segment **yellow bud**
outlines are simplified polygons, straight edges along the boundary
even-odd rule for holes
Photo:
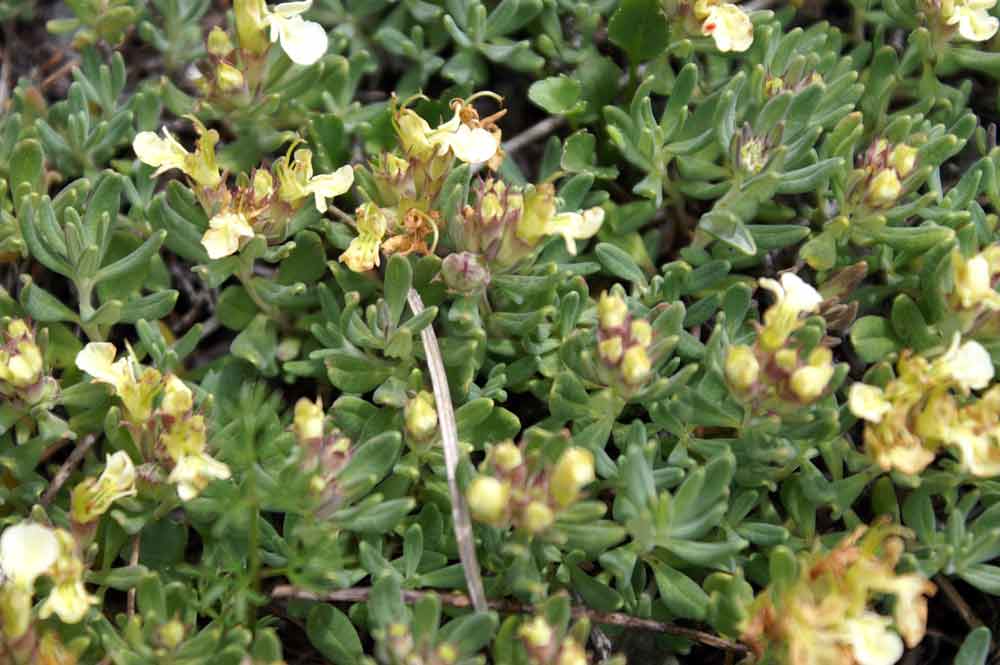
[[[543,617],[538,616],[525,623],[519,628],[518,633],[519,637],[531,648],[538,649],[543,649],[548,646],[552,639],[553,633],[552,628]]]
[[[728,351],[725,362],[725,370],[726,376],[731,385],[739,391],[748,391],[758,380],[760,369],[759,363],[754,352],[749,346],[739,345],[731,347]]]
[[[474,518],[484,523],[497,525],[501,523],[506,512],[510,493],[509,485],[490,476],[478,476],[469,486],[467,493],[467,498],[470,510]]]
[[[233,51],[233,45],[226,31],[217,26],[212,29],[207,40],[207,49],[210,54],[217,57],[224,57]]]
[[[493,448],[492,457],[494,465],[501,471],[506,472],[510,472],[519,467],[523,462],[523,457],[520,450],[512,441],[508,440],[498,444]]]
[[[901,178],[907,177],[913,170],[916,164],[918,149],[905,144],[898,144],[892,151],[889,158],[889,163]]]
[[[218,65],[216,72],[216,80],[220,89],[225,92],[234,92],[244,87],[244,78],[242,72],[233,66],[223,62]]]
[[[6,332],[8,337],[12,339],[23,337],[28,337],[30,334],[30,329],[27,324],[23,319],[13,319],[8,323]]]
[[[558,506],[565,508],[576,501],[582,488],[596,479],[593,454],[589,450],[578,447],[571,447],[566,450],[560,458],[552,472],[549,483],[549,491]]]
[[[182,380],[171,374],[166,378],[163,399],[161,405],[161,410],[165,413],[174,417],[178,417],[192,410],[193,406],[193,395],[191,391]]]
[[[624,300],[619,297],[605,293],[603,293],[598,303],[598,313],[600,326],[605,329],[610,329],[617,328],[623,325],[628,314],[628,310],[627,305]]]
[[[649,376],[651,369],[651,364],[647,352],[643,347],[633,346],[625,352],[622,363],[622,374],[625,380],[629,385],[636,386],[642,384]]]
[[[832,352],[828,347],[818,346],[810,352],[807,361],[810,366],[819,367],[830,365],[833,360],[833,356]]]
[[[780,349],[775,355],[775,363],[778,367],[787,372],[791,372],[795,370],[798,364],[798,355],[797,351],[790,349]]]
[[[437,649],[437,655],[440,661],[446,665],[449,665],[457,661],[458,657],[458,652],[452,644],[448,643],[441,643]]]
[[[648,347],[652,341],[652,326],[648,321],[641,319],[637,319],[632,322],[630,331],[632,340],[636,343],[644,347]]]
[[[871,181],[868,192],[868,198],[875,207],[883,208],[892,206],[897,200],[902,192],[902,186],[898,176],[894,169],[883,169],[877,173],[875,177]]]
[[[584,649],[576,641],[571,638],[566,638],[563,643],[556,665],[588,665],[586,653]]]
[[[233,6],[239,44],[241,48],[256,55],[262,54],[269,48],[270,42],[265,31],[266,27],[264,20],[267,11],[265,0],[234,0]]]
[[[419,440],[425,440],[433,436],[437,430],[438,420],[434,399],[432,394],[426,391],[420,391],[415,397],[407,402],[405,409],[405,421],[407,432],[413,438]]]
[[[821,396],[830,380],[834,371],[832,365],[810,366],[800,368],[794,372],[790,380],[791,389],[798,398],[804,402],[811,402]]]
[[[612,364],[617,364],[621,359],[624,353],[622,338],[617,335],[599,342],[598,349],[599,354],[602,359]]]
[[[7,371],[0,373],[6,380],[16,387],[25,388],[37,383],[41,378],[43,367],[43,359],[40,351],[33,341],[23,341],[17,345],[17,353],[9,358],[7,362]]]
[[[158,638],[160,643],[169,650],[175,650],[184,640],[186,631],[182,622],[175,618],[161,625],[158,631]]]
[[[324,433],[324,412],[322,402],[319,398],[314,402],[306,398],[300,398],[296,403],[294,411],[293,427],[297,438],[302,441],[320,438]]]
[[[522,524],[527,531],[533,534],[541,533],[550,527],[554,521],[555,517],[550,507],[544,503],[537,501],[532,501],[524,510],[522,518]]]

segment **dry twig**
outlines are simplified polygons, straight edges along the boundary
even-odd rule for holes
[[[627,614],[598,612],[575,604],[571,609],[573,618],[586,618],[593,623],[619,626],[674,635],[708,646],[741,654],[750,653],[745,645],[699,630],[653,620],[637,618]],[[367,600],[371,593],[371,587],[358,587],[324,593],[315,593],[298,589],[290,585],[281,585],[274,588],[271,593],[272,598],[291,598],[327,602],[362,602]],[[472,603],[469,597],[461,594],[438,594],[432,591],[402,590],[402,597],[405,603],[414,603],[431,594],[436,594],[444,605],[459,608],[471,607]],[[512,601],[487,601],[487,607],[503,614],[530,614],[535,611],[532,606]]]
[[[67,480],[73,471],[80,463],[86,454],[96,441],[96,435],[90,434],[85,437],[74,449],[50,483],[40,502],[42,506],[46,506],[50,503]]]

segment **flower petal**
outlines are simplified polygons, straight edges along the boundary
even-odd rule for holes
[[[97,381],[110,384],[117,387],[121,381],[121,375],[113,363],[117,352],[115,346],[106,342],[91,342],[76,355],[75,365],[81,370],[87,373]]]
[[[217,215],[210,220],[210,228],[203,234],[202,243],[211,259],[217,259],[234,254],[239,248],[240,239],[246,237],[252,237],[254,233],[253,229],[242,214],[229,212]]]
[[[326,199],[331,199],[347,192],[354,182],[354,169],[349,165],[345,165],[334,172],[313,177],[307,185],[307,190],[314,194],[317,210],[322,213],[327,211]]]
[[[313,64],[326,54],[328,47],[328,37],[324,28],[318,23],[303,20],[299,15],[289,19],[272,18],[273,24],[277,22],[280,43],[287,56],[296,64],[308,66]]]
[[[270,10],[275,14],[284,18],[292,18],[308,11],[312,5],[312,0],[300,0],[302,1],[285,2],[275,6]]]
[[[30,590],[36,578],[48,571],[55,564],[60,552],[60,546],[53,530],[40,524],[29,522],[23,522],[5,529],[0,537],[0,571],[3,577]]]

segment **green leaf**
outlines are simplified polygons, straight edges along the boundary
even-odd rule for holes
[[[659,0],[624,0],[610,20],[608,27],[608,39],[627,53],[630,61],[635,64],[654,58],[665,50],[669,42],[669,33],[667,23]]]
[[[882,359],[887,355],[895,352],[901,348],[901,343],[897,337],[890,322],[886,318],[875,316],[865,316],[855,322],[851,330],[850,337],[855,350],[863,361],[867,363],[872,363]]]
[[[62,321],[79,323],[79,317],[58,299],[46,290],[34,284],[27,274],[21,276],[23,286],[20,293],[20,300],[21,304],[30,316],[38,322],[57,322]]]
[[[364,652],[359,636],[350,619],[342,612],[330,604],[318,604],[309,611],[306,624],[306,632],[310,641],[324,656],[336,665],[354,665],[362,659]]]
[[[565,75],[558,75],[534,82],[528,89],[528,97],[535,104],[551,114],[567,114],[581,110],[584,105],[580,102],[581,90],[580,83],[575,79]]]
[[[622,279],[642,285],[646,284],[645,275],[636,263],[625,251],[610,243],[598,243],[595,252],[599,260],[606,270],[613,275]]]
[[[384,286],[384,291],[386,302],[389,307],[391,325],[397,325],[406,306],[408,292],[412,286],[413,273],[409,261],[403,256],[395,254],[390,257],[387,265]]]
[[[708,607],[709,597],[696,582],[680,571],[658,562],[649,562],[654,570],[655,580],[662,600],[671,613],[679,617],[699,621],[704,619]]]
[[[964,640],[954,661],[954,665],[984,665],[990,652],[991,642],[991,630],[985,626],[981,626],[971,631]]]

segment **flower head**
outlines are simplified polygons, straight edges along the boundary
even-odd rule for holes
[[[881,388],[858,382],[851,385],[848,398],[849,408],[854,415],[870,422],[877,423],[892,409],[892,405],[885,397]]]
[[[990,355],[982,345],[975,341],[968,341],[960,345],[960,336],[956,334],[950,347],[944,355],[936,360],[935,364],[947,375],[956,382],[963,391],[978,390],[986,387],[995,375]]]
[[[340,258],[352,271],[361,272],[371,270],[380,264],[379,248],[389,226],[384,212],[373,203],[368,202],[359,207],[356,212],[356,218],[358,235],[352,241]]]
[[[560,507],[567,507],[577,500],[582,488],[595,480],[594,456],[587,448],[573,447],[565,451],[555,466],[549,482],[549,488],[551,496]]]
[[[294,409],[293,427],[297,438],[301,441],[320,439],[324,433],[324,420],[325,416],[321,399],[317,398],[315,402],[306,398],[300,398],[296,403]]]
[[[567,251],[571,254],[577,254],[574,240],[592,238],[599,230],[604,220],[604,210],[596,207],[580,212],[572,212],[556,213],[557,202],[553,187],[549,184],[528,189],[524,194],[523,213],[517,225],[517,235],[520,240],[531,246],[536,246],[543,236],[560,235],[564,238]]]
[[[759,286],[774,293],[776,301],[764,314],[764,324],[760,337],[761,344],[768,350],[773,351],[783,346],[790,335],[800,327],[800,315],[816,312],[823,299],[815,289],[793,273],[783,273],[780,282],[765,277],[759,280]]]
[[[54,583],[54,587],[40,609],[39,616],[43,619],[55,614],[65,623],[78,623],[83,619],[92,604],[99,602],[97,598],[87,593],[83,584],[84,566],[74,537],[68,531],[56,530],[55,534],[60,550],[59,555],[49,572]]]
[[[47,572],[55,563],[60,551],[60,546],[53,529],[33,522],[22,522],[4,529],[0,537],[0,578],[30,591],[36,579]]]
[[[276,161],[274,168],[279,183],[278,194],[282,201],[293,204],[306,197],[313,196],[317,210],[323,214],[327,209],[327,200],[348,192],[354,181],[354,169],[349,165],[345,165],[330,174],[313,175],[312,152],[307,149],[297,149],[290,160],[288,154]]]
[[[254,231],[244,214],[237,212],[227,211],[216,215],[209,221],[209,229],[203,234],[201,242],[207,252],[210,259],[220,259],[235,253],[239,250],[241,239],[246,238],[253,238]]]
[[[328,47],[328,37],[323,27],[317,23],[305,20],[300,16],[311,8],[313,0],[304,0],[295,2],[288,2],[277,5],[272,9],[265,8],[262,23],[270,29],[270,42],[278,42],[290,60],[299,65],[312,65],[326,54]]]
[[[153,398],[160,387],[161,379],[159,372],[152,368],[145,368],[138,377],[131,357],[125,356],[115,361],[117,351],[112,344],[104,342],[91,342],[79,352],[76,358],[76,367],[93,377],[94,381],[111,385],[124,404],[126,412],[133,422],[142,422],[151,414]]]
[[[162,130],[163,138],[149,131],[138,133],[133,142],[133,150],[142,163],[158,168],[153,175],[157,176],[172,169],[179,169],[202,187],[213,188],[219,185],[222,181],[215,155],[215,146],[219,140],[219,133],[214,130],[208,130],[196,119],[192,117],[192,121],[199,136],[195,153],[189,153],[173,136],[165,126]]]
[[[214,479],[228,479],[231,475],[228,466],[203,453],[182,455],[168,477],[168,481],[176,484],[179,498],[183,501],[189,501],[197,497],[208,485]]]
[[[956,26],[960,36],[968,41],[979,42],[991,39],[996,33],[1000,24],[1000,20],[990,15],[989,10],[996,5],[997,0],[941,0],[941,16],[947,25]]]
[[[718,50],[722,52],[744,52],[753,44],[753,26],[747,14],[739,7],[733,3],[716,0],[695,0],[693,8],[693,17],[700,22],[700,30],[703,35],[712,37]]]
[[[105,469],[97,479],[87,478],[74,488],[71,495],[71,513],[73,521],[78,524],[86,524],[92,522],[105,513],[116,500],[135,495],[137,491],[135,486],[136,472],[133,462],[126,452],[120,450],[107,458]]]

